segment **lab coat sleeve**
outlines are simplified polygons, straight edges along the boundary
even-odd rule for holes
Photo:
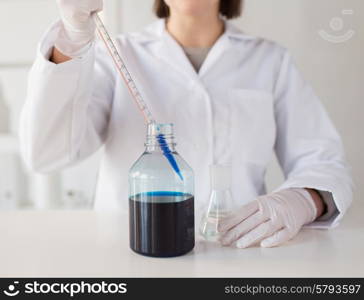
[[[33,170],[40,172],[50,172],[73,164],[89,156],[101,147],[106,137],[108,122],[112,104],[114,79],[110,68],[99,47],[92,44],[83,56],[60,64],[54,64],[48,60],[60,27],[60,22],[56,22],[44,36],[38,48],[37,57],[31,69],[28,80],[27,97],[21,113],[20,128],[19,132],[22,155],[27,165]]]
[[[312,89],[303,79],[292,61],[290,54],[284,51],[278,76],[274,87],[275,105],[275,115],[277,127],[277,135],[275,147],[276,154],[285,176],[285,181],[277,190],[292,188],[311,188],[319,191],[329,210],[326,214],[307,226],[318,228],[330,228],[338,224],[352,202],[352,182],[348,166],[345,161],[343,146],[341,139],[319,99],[315,95]]]

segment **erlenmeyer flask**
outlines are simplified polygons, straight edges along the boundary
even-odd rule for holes
[[[200,233],[204,238],[205,240],[212,241],[217,241],[219,237],[219,232],[218,234],[217,228],[219,221],[233,210],[234,204],[230,189],[231,187],[231,167],[227,165],[210,165],[211,192],[209,202],[206,212],[203,214],[200,226]]]

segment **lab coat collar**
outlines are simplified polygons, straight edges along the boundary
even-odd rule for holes
[[[166,28],[165,19],[160,19],[148,25],[145,29],[139,36],[141,42],[149,42],[156,41],[163,37],[164,35],[168,33]],[[230,38],[240,40],[252,40],[256,38],[243,32],[230,21],[223,19],[225,26],[225,31],[223,35],[225,35]]]
[[[185,54],[182,48],[167,31],[165,21],[163,18],[149,25],[139,36],[140,42],[145,43],[157,42],[155,50],[155,55],[171,66],[177,71],[182,73],[190,79],[197,80],[205,75],[219,58],[226,51],[234,45],[235,45],[234,41],[241,41],[254,39],[254,37],[247,35],[230,22],[225,20],[224,19],[225,27],[225,31],[215,43],[209,53],[198,74],[197,73]]]

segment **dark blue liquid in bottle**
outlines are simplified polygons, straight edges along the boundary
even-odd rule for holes
[[[166,257],[182,255],[192,250],[195,242],[194,231],[194,199],[193,195],[174,192],[151,192],[149,193],[139,194],[129,199],[130,225],[130,247],[136,252],[144,255],[160,257]]]
[[[194,211],[194,180],[193,171],[174,149],[173,132],[172,124],[149,124],[146,146],[146,150],[129,171],[129,222],[130,246],[132,250],[142,255],[158,257],[169,257],[182,255],[192,250],[195,244]],[[158,139],[160,133],[164,135],[166,142],[180,173],[176,172],[176,168],[170,165],[171,157],[167,159],[165,155],[165,149],[161,149]]]

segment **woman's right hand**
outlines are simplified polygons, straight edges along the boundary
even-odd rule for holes
[[[57,0],[63,26],[55,43],[55,47],[64,55],[70,57],[77,57],[88,44],[92,42],[95,36],[95,25],[91,16],[92,13],[101,11],[103,7],[103,0]]]

